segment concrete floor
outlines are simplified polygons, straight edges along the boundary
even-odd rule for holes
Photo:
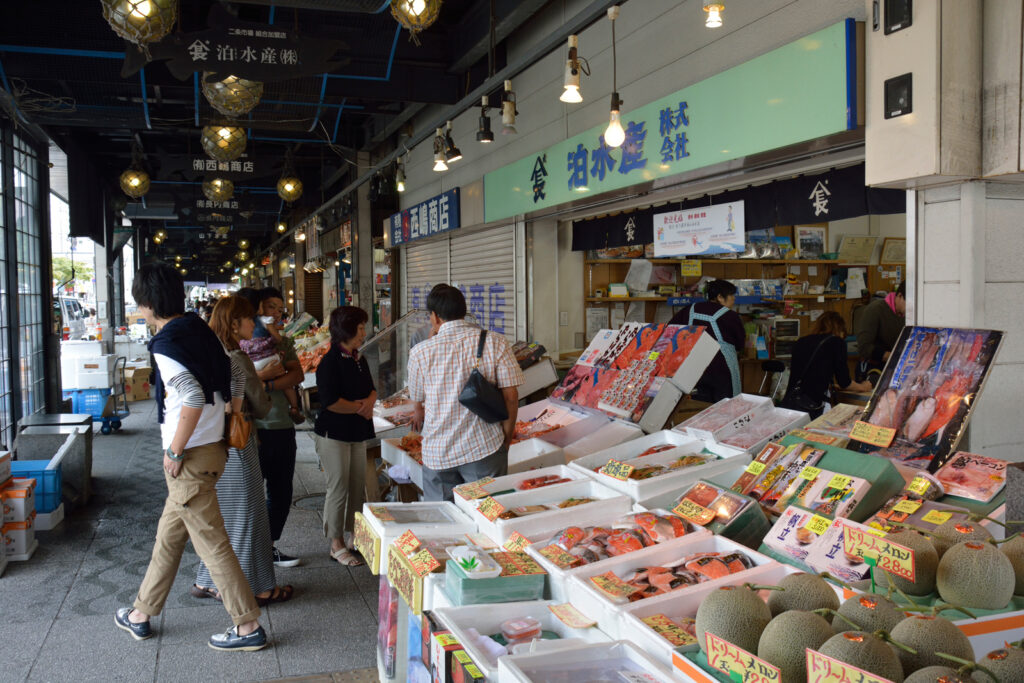
[[[186,590],[194,581],[199,558],[188,545],[164,613],[153,620],[156,637],[137,643],[112,623],[116,607],[131,605],[146,568],[166,491],[160,466],[160,444],[154,401],[131,403],[132,412],[120,432],[105,436],[95,432],[92,499],[89,505],[72,512],[56,530],[38,533],[40,548],[29,562],[10,563],[0,580],[0,681],[247,681],[295,678],[323,681],[376,681],[375,639],[378,580],[365,567],[345,568],[328,557],[320,513],[324,484],[308,429],[298,433],[298,461],[295,479],[295,501],[279,548],[304,560],[299,567],[277,570],[278,584],[293,584],[296,592],[291,602],[265,607],[261,622],[270,634],[271,646],[257,653],[221,653],[206,647],[209,635],[230,628],[230,620],[220,603],[192,598]]]

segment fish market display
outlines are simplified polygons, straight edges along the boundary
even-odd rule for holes
[[[697,482],[676,501],[677,506],[684,500],[689,500],[705,509],[690,521],[702,526],[715,521],[725,524],[730,522],[750,504],[750,500],[725,489],[705,482]]]
[[[556,546],[574,558],[573,567],[592,563],[638,550],[684,536],[688,531],[687,524],[675,515],[643,512],[628,515],[605,527],[568,527],[556,533],[549,542],[540,547]]]
[[[498,516],[499,519],[514,519],[552,510],[570,508],[594,502],[598,499],[587,497],[571,497],[558,503],[552,504],[539,504],[515,507],[506,510]]]
[[[620,354],[612,361],[610,367],[623,370],[629,367],[635,362],[648,361],[653,348],[660,338],[665,326],[661,324],[648,324],[639,328]]]
[[[403,388],[403,389],[388,397],[380,400],[379,403],[381,408],[387,410],[400,407],[411,403],[408,388]]]
[[[688,467],[706,464],[718,457],[713,454],[686,454],[663,464],[646,464],[641,459],[648,456],[644,454],[625,462],[634,468],[627,478],[635,480],[644,480],[671,473]],[[594,468],[594,471],[600,473],[604,465]],[[675,449],[677,446],[668,446],[667,450]]]
[[[678,429],[686,428],[710,432],[714,432],[725,427],[734,421],[742,417],[757,407],[756,403],[741,396],[737,396],[720,402],[713,405],[682,423]]]
[[[629,601],[633,602],[683,589],[729,576],[755,567],[753,560],[743,552],[707,552],[690,555],[669,564],[638,568],[625,576],[621,577],[622,582],[636,590],[628,596]],[[594,581],[595,577],[590,579],[600,588],[600,582]]]
[[[758,474],[771,465],[787,450],[785,446],[772,442],[768,442],[747,468],[730,488],[735,492],[747,495],[757,481]]]
[[[935,476],[943,486],[947,494],[985,502],[992,500],[1003,488],[1006,481],[1006,461],[966,452],[957,452],[950,460],[937,471]]]
[[[721,440],[721,442],[744,450],[752,448],[766,439],[776,438],[790,429],[803,413],[796,413],[780,409],[771,409],[758,414],[738,432]]]
[[[758,500],[764,506],[770,509],[774,507],[785,490],[789,485],[806,467],[815,465],[824,455],[826,451],[816,448],[811,444],[793,444],[774,463],[771,467],[766,468],[749,492],[750,496]]]
[[[422,435],[415,433],[411,433],[402,437],[398,443],[398,447],[405,452],[418,463],[422,464]]]
[[[540,420],[533,421],[517,421],[515,427],[514,434],[511,443],[513,444],[528,440],[536,437],[556,430],[565,425],[559,424],[549,424]]]
[[[565,483],[572,481],[571,479],[565,478],[558,475],[546,475],[538,477],[532,478],[519,483],[516,488],[519,490],[531,490],[556,484]]]

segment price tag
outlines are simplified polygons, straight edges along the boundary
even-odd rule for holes
[[[424,548],[409,558],[411,567],[416,574],[421,578],[432,572],[441,566],[439,561],[426,549]]]
[[[709,665],[713,668],[726,674],[733,680],[746,681],[760,681],[764,682],[781,681],[781,671],[776,667],[753,655],[741,648],[709,632],[706,632],[707,649],[706,653]]]
[[[867,564],[877,566],[890,573],[902,577],[911,582],[915,581],[915,563],[914,550],[878,537],[861,528],[844,525],[843,534],[843,540],[844,552],[850,556],[863,558]]]
[[[531,542],[517,531],[514,531],[510,537],[503,546],[506,550],[514,552],[524,550],[525,547],[531,545]]]
[[[571,567],[580,561],[575,556],[571,555],[565,551],[559,546],[552,544],[540,550],[539,553],[561,569],[565,569]]]
[[[822,654],[807,647],[806,654],[807,683],[841,683],[851,681],[858,681],[858,683],[893,683],[888,680],[858,668]],[[850,639],[869,637],[852,632],[843,635]]]
[[[666,640],[674,647],[688,646],[697,644],[696,638],[666,616],[662,614],[656,614],[641,620],[646,624],[660,636]]]
[[[824,445],[834,445],[838,440],[836,436],[821,434],[816,432],[800,429],[794,429],[788,435],[807,441],[818,443]]]
[[[799,474],[800,477],[806,480],[811,481],[817,478],[820,474],[822,470],[819,468],[811,466],[808,466],[803,468]]]
[[[767,465],[761,462],[753,461],[748,465],[745,471],[751,475],[758,476],[766,469]]]
[[[939,525],[943,524],[953,517],[953,512],[947,511],[931,510],[921,518],[923,522],[931,524]]]
[[[471,544],[485,550],[497,549],[499,546],[494,541],[484,534],[480,533],[468,533],[464,535]]]
[[[571,628],[578,629],[590,628],[596,625],[595,621],[589,619],[570,603],[555,605],[549,605],[548,608],[558,619]]]
[[[803,527],[820,536],[828,530],[832,523],[829,519],[815,514]]]
[[[715,512],[696,503],[688,499],[684,499],[673,509],[673,513],[699,526],[703,526],[711,522],[715,517]]]
[[[700,277],[702,273],[702,262],[698,259],[683,259],[680,264],[680,272],[682,277]]]
[[[925,496],[931,484],[929,480],[920,476],[915,476],[911,483],[907,486],[907,490],[912,492],[920,496]]]
[[[394,543],[394,547],[407,557],[412,558],[417,550],[421,545],[421,543],[411,530],[402,534]]]
[[[615,598],[625,598],[641,590],[639,587],[630,585],[624,582],[617,576],[613,572],[609,571],[601,575],[590,577],[590,581],[601,591]]]
[[[651,352],[648,357],[648,360],[655,361],[660,357],[660,353],[658,352]]]
[[[520,576],[546,574],[545,570],[532,558],[524,552],[499,552],[493,554],[493,558],[502,568],[501,577]]]
[[[893,511],[909,514],[914,514],[922,505],[921,501],[907,499],[900,502],[893,506]]]
[[[474,500],[482,498],[488,495],[488,492],[482,487],[494,481],[490,476],[480,480],[460,485],[454,489],[455,493],[465,500]]]
[[[489,521],[493,522],[505,511],[505,507],[489,496],[486,496],[478,507],[479,512]]]
[[[388,510],[388,509],[382,506],[374,506],[370,508],[370,510],[374,516],[378,519],[382,521],[394,521],[394,517]]]
[[[610,459],[599,471],[603,474],[622,481],[628,480],[635,468],[631,466],[614,459]]]
[[[836,474],[829,482],[828,487],[831,488],[840,490],[845,489],[851,485],[853,480],[852,477]]]
[[[881,427],[865,422],[858,420],[854,426],[850,433],[850,438],[864,443],[877,446],[883,448],[890,446],[897,432],[897,428],[889,428]]]

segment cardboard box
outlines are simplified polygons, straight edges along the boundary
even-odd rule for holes
[[[14,478],[0,492],[0,505],[2,505],[2,520],[0,520],[3,524],[28,521],[35,513],[35,495],[36,479],[30,479]]]
[[[455,651],[463,651],[462,646],[450,631],[440,631],[433,634],[431,638],[431,671],[432,683],[454,683],[453,674],[454,669],[453,662],[453,655]]]
[[[126,368],[122,380],[127,401],[131,402],[145,400],[151,398],[152,387],[149,381],[152,371],[150,367],[138,367],[136,368]]]
[[[11,462],[12,460],[10,451],[0,451],[0,488],[6,485],[7,481],[11,478]]]
[[[33,547],[35,540],[34,531],[34,514],[29,519],[19,522],[9,522],[4,524],[2,529],[7,558],[28,554]]]

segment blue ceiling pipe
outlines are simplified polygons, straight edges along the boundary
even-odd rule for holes
[[[149,111],[148,102],[147,90],[145,76],[145,66],[139,71],[142,94],[142,101],[144,117],[147,129],[152,129]]]
[[[193,75],[194,97],[194,106],[195,114],[194,118],[196,127],[199,127],[199,73],[194,71]]]

